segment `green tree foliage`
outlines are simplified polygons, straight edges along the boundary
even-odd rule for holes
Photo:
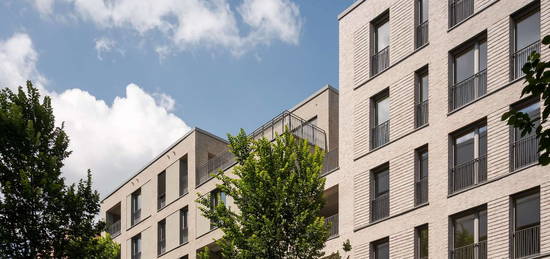
[[[323,254],[322,249],[328,237],[328,227],[320,216],[320,211],[324,204],[323,195],[325,179],[320,177],[320,172],[323,162],[323,153],[317,148],[313,149],[307,142],[299,140],[287,131],[272,142],[266,139],[254,140],[250,138],[242,131],[236,136],[229,136],[230,150],[236,157],[237,164],[232,171],[233,176],[225,175],[220,172],[215,177],[223,182],[217,187],[233,199],[239,210],[221,204],[211,209],[209,195],[205,195],[198,199],[202,212],[214,225],[222,230],[224,235],[217,243],[221,248],[221,252],[224,257],[241,259],[254,258],[266,258],[275,259],[290,258],[301,259],[320,258]]]
[[[69,139],[62,127],[56,127],[50,100],[46,95],[41,103],[39,91],[28,80],[26,93],[21,86],[16,93],[7,88],[0,90],[0,256],[10,258],[47,258],[51,257],[86,258],[93,258],[91,249],[101,244],[98,237],[105,225],[95,219],[99,209],[99,193],[92,189],[91,174],[88,170],[87,178],[67,187],[61,174],[64,159],[71,155],[68,149]]]
[[[514,110],[504,113],[501,119],[515,128],[520,129],[523,136],[535,130],[537,138],[539,139],[539,150],[540,154],[539,161],[540,165],[548,165],[550,162],[550,128],[544,128],[544,123],[547,122],[550,111],[550,61],[541,61],[539,53],[533,52],[530,56],[527,63],[523,66],[522,71],[526,74],[525,79],[526,86],[522,89],[521,97],[526,96],[531,96],[539,98],[543,103],[544,110],[542,111],[541,124],[535,128],[535,121],[530,118],[528,114]],[[546,35],[541,44],[546,45],[550,48],[550,35]]]

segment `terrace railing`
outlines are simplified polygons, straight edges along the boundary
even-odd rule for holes
[[[415,205],[417,206],[426,203],[428,200],[428,177],[424,177],[416,182],[415,185]]]
[[[423,46],[428,43],[429,31],[429,25],[428,21],[424,21],[424,22],[416,26],[416,48],[422,47]]]
[[[378,197],[377,197],[371,201],[371,220],[372,222],[385,218],[389,216],[389,194],[385,194]]]
[[[449,190],[451,194],[466,188],[487,181],[487,156],[483,156],[456,166],[450,169],[449,178]]]
[[[487,241],[480,241],[480,242],[461,247],[457,248],[454,249],[450,251],[451,257],[451,259],[487,259]]]
[[[429,111],[429,104],[428,100],[425,100],[415,105],[416,122],[415,123],[417,128],[422,126],[428,123]]]
[[[539,155],[538,146],[539,148],[539,140],[535,135],[522,138],[512,143],[510,148],[511,152],[510,154],[511,160],[512,171],[534,164],[538,163]]]
[[[450,19],[450,27],[452,27],[464,20],[473,14],[474,6],[474,0],[451,0],[450,3],[449,9],[450,13],[449,15]]]
[[[389,133],[390,129],[390,122],[389,120],[387,121],[382,123],[372,128],[371,133],[372,134],[371,141],[371,149],[374,149],[384,145],[389,142],[389,137],[390,137]]]
[[[378,52],[371,57],[371,76],[373,76],[381,72],[389,67],[389,46],[388,46]]]
[[[339,164],[338,149],[336,148],[326,153],[324,159],[323,167],[320,175],[323,176],[334,170],[334,169],[338,168]]]
[[[118,220],[114,222],[109,224],[107,227],[107,231],[110,235],[114,237],[119,235],[121,232],[121,222],[122,221]]]
[[[486,69],[477,73],[462,81],[457,83],[450,88],[450,111],[457,109],[486,94],[487,90],[487,76]]]
[[[339,230],[338,214],[335,214],[331,216],[325,218],[325,223],[328,224],[330,223],[329,232],[329,239],[338,236]]]
[[[518,79],[519,78],[525,75],[522,70],[522,69],[524,65],[528,61],[528,57],[534,52],[540,53],[541,52],[540,47],[541,49],[540,41],[537,41],[519,50],[512,54],[511,58],[512,70],[512,80]]]
[[[540,224],[532,227],[516,231],[513,234],[513,254],[514,258],[521,258],[533,255],[540,254]]]

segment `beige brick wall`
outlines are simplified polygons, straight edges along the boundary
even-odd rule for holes
[[[508,246],[509,242],[510,226],[509,215],[510,200],[508,196],[504,196],[492,201],[488,203],[487,208],[488,226],[488,258],[508,258],[509,252]]]
[[[401,213],[414,207],[414,152],[408,151],[390,160],[390,215],[395,215]]]
[[[398,80],[390,86],[390,141],[395,140],[414,130],[414,97],[415,73],[409,73]]]
[[[414,228],[410,228],[412,229],[405,230],[399,233],[394,234],[390,236],[389,245],[390,243],[390,258],[414,258]]]

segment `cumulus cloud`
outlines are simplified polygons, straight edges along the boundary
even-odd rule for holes
[[[34,0],[36,8],[42,15],[54,15],[57,6],[64,11],[56,14],[58,16],[75,16],[83,21],[92,23],[103,29],[128,29],[137,32],[140,36],[145,37],[150,33],[160,33],[164,39],[171,43],[172,47],[164,50],[184,50],[190,47],[202,46],[227,47],[233,54],[242,54],[258,44],[268,44],[272,41],[279,40],[286,43],[298,44],[302,25],[302,20],[298,6],[290,0],[244,0],[237,6],[232,6],[229,0],[121,0]]]
[[[70,148],[73,152],[66,162],[63,172],[69,182],[73,182],[85,176],[87,168],[92,169],[96,188],[104,195],[113,189],[143,166],[147,162],[190,129],[185,122],[170,112],[174,109],[175,101],[170,96],[163,93],[157,93],[149,94],[135,84],[127,84],[125,96],[115,98],[113,102],[109,104],[103,100],[98,99],[88,92],[80,89],[72,89],[59,93],[48,91],[45,79],[41,76],[36,67],[38,56],[28,35],[24,34],[16,34],[4,41],[0,41],[0,82],[7,82],[6,85],[21,85],[29,78],[45,84],[41,93],[50,95],[57,123],[65,122],[65,129],[70,138]]]

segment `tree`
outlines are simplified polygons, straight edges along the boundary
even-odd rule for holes
[[[100,244],[98,237],[104,228],[104,223],[97,221],[96,216],[99,211],[99,193],[92,189],[91,171],[89,171],[86,179],[67,187],[61,174],[64,159],[71,155],[68,149],[69,139],[62,127],[56,127],[50,98],[46,95],[40,103],[40,93],[28,80],[26,93],[21,86],[16,93],[7,88],[0,90],[0,255],[10,258],[36,258],[63,257],[78,258],[87,257],[89,248]]]
[[[542,101],[544,106],[540,124],[536,126],[536,121],[530,118],[528,114],[514,110],[509,111],[504,113],[502,117],[502,121],[507,121],[507,124],[520,130],[522,136],[530,133],[535,130],[537,139],[539,140],[539,146],[538,150],[540,154],[538,162],[542,165],[548,165],[550,162],[550,128],[543,126],[547,121],[550,114],[550,61],[541,61],[539,53],[533,52],[529,57],[528,62],[523,66],[522,70],[525,74],[525,80],[526,86],[522,89],[521,98],[525,95],[535,97]],[[542,41],[542,45],[547,45],[550,49],[550,35],[546,35]]]
[[[296,138],[290,133],[286,131],[272,142],[265,139],[254,140],[249,138],[242,129],[238,135],[229,137],[229,147],[237,162],[232,172],[233,177],[219,172],[215,177],[223,182],[216,187],[233,199],[239,211],[234,210],[222,203],[211,208],[209,195],[205,195],[198,199],[203,215],[209,219],[215,227],[219,227],[224,233],[223,237],[216,241],[224,257],[241,259],[252,258],[270,258],[274,259],[291,258],[307,259],[312,258],[320,258],[323,254],[322,249],[328,237],[328,227],[320,216],[320,211],[324,204],[323,195],[325,179],[319,176],[323,161],[323,153],[316,147],[313,152],[309,144]]]

